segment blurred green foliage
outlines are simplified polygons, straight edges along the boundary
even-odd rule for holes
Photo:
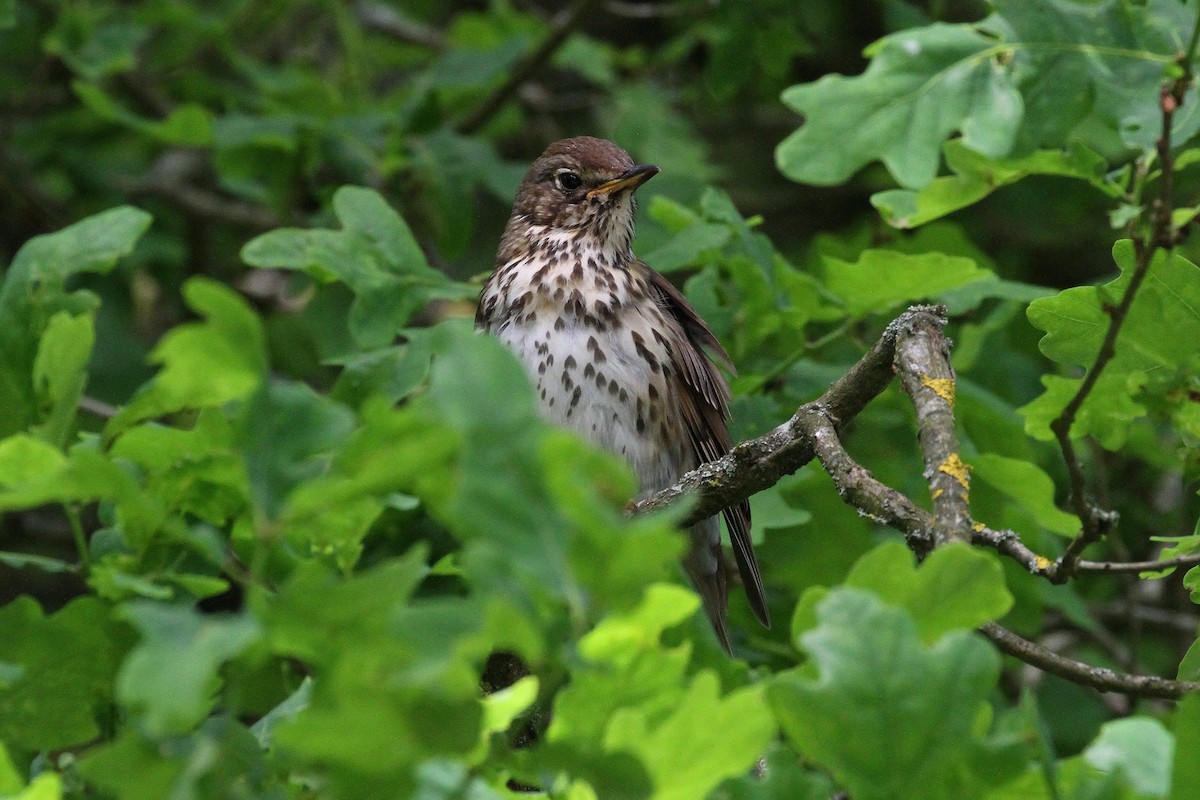
[[[987,551],[946,545],[918,566],[898,538],[845,504],[815,464],[751,498],[774,629],[763,632],[741,600],[730,610],[738,660],[722,654],[678,568],[677,513],[629,518],[623,508],[636,489],[622,464],[539,420],[523,371],[500,345],[471,331],[472,304],[524,166],[551,140],[581,132],[610,137],[664,173],[644,189],[637,252],[680,284],[734,358],[734,436],[766,433],[839,377],[909,303],[941,301],[951,316],[962,456],[974,469],[972,515],[1053,560],[1079,529],[1049,426],[1082,381],[1160,214],[1162,89],[1190,69],[1197,0],[977,2],[490,2],[0,2],[0,476],[0,798],[505,798],[532,791],[556,798],[827,798],[841,788],[856,798],[1189,798],[1200,795],[1198,707],[1102,696],[1002,657],[972,630],[993,620],[1098,666],[1196,679],[1199,569],[1082,577],[1056,587]],[[1131,561],[1199,552],[1200,293],[1195,242],[1155,254],[1105,372],[1071,429],[1097,499],[1122,521],[1087,557]],[[848,448],[877,477],[922,504],[929,497],[908,398],[889,390],[847,427]],[[1200,208],[1200,97],[1191,85],[1172,121],[1171,225],[1186,233]]]

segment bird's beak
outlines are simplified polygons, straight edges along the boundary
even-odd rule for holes
[[[654,165],[636,165],[616,178],[605,182],[587,192],[588,200],[601,196],[607,196],[625,189],[634,190],[660,172],[660,168]]]

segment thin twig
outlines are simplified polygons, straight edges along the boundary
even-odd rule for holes
[[[382,3],[370,2],[360,2],[355,5],[355,13],[360,25],[367,30],[387,35],[400,42],[424,47],[437,51],[444,50],[446,43],[445,38],[440,31],[405,16],[398,10]]]
[[[1200,692],[1200,683],[1188,681],[1178,681],[1155,676],[1129,674],[1091,665],[1063,656],[1024,638],[995,623],[986,623],[978,629],[1000,649],[1026,663],[1076,683],[1086,685],[1101,691],[1109,691],[1142,697],[1153,697],[1167,699],[1177,699],[1188,693]]]
[[[593,10],[600,0],[579,0],[573,6],[560,12],[552,22],[549,30],[536,48],[512,69],[507,79],[476,106],[461,118],[454,127],[460,134],[470,135],[476,132],[492,119],[525,82],[534,76],[565,43],[570,36],[582,23],[587,14]]]
[[[1131,573],[1162,570],[1174,568],[1189,567],[1200,564],[1200,554],[1191,554],[1171,558],[1133,562],[1090,561],[1080,560],[1076,566],[1076,572],[1123,573]]]
[[[608,0],[604,5],[604,11],[615,16],[637,19],[671,18],[694,12],[694,5],[683,3],[676,3],[624,2],[620,0]]]
[[[80,397],[78,404],[80,410],[86,412],[103,419],[110,419],[118,413],[119,409],[115,406],[92,397],[84,395]]]
[[[1172,226],[1174,165],[1171,140],[1173,121],[1193,78],[1193,61],[1200,36],[1200,13],[1198,13],[1188,50],[1178,61],[1183,75],[1162,87],[1160,92],[1161,130],[1156,146],[1161,172],[1158,197],[1154,200],[1150,234],[1133,238],[1135,261],[1129,283],[1118,305],[1108,309],[1110,320],[1104,338],[1092,364],[1074,395],[1050,426],[1059,444],[1067,469],[1070,485],[1070,501],[1082,525],[1080,533],[1070,542],[1061,561],[1058,580],[1066,580],[1073,574],[1084,550],[1103,536],[1118,521],[1115,512],[1100,509],[1089,501],[1083,467],[1071,437],[1071,429],[1079,412],[1105,370],[1116,354],[1116,341],[1157,251],[1161,248],[1172,253],[1180,234]]]

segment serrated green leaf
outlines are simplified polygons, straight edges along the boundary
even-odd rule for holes
[[[263,635],[259,623],[249,616],[205,616],[189,608],[136,600],[124,606],[124,614],[141,634],[141,640],[122,665],[116,684],[118,701],[139,714],[146,729],[153,737],[186,732],[208,715],[214,704],[213,690],[219,685],[218,670],[225,662],[239,654]]]
[[[986,553],[959,542],[953,542],[938,548],[917,567],[913,554],[901,541],[888,541],[868,552],[857,561],[846,579],[845,585],[871,590],[886,602],[906,609],[915,621],[924,642],[933,643],[950,631],[972,629],[983,623],[997,619],[1006,614],[1014,601],[1006,588],[1002,571],[995,559]],[[939,598],[954,597],[955,603],[939,602]]]
[[[1050,477],[1036,465],[1030,462],[989,453],[973,456],[970,461],[974,477],[987,483],[1016,502],[1030,513],[1038,523],[1048,530],[1066,536],[1074,536],[1080,531],[1080,523],[1077,517],[1058,508],[1054,503],[1055,486]]]
[[[664,629],[678,624],[693,614],[700,607],[697,596],[681,587],[661,584],[649,586],[639,605],[625,613],[610,615],[579,641],[579,653],[592,661],[610,661],[624,664],[657,643]]]
[[[1200,269],[1176,253],[1156,252],[1146,277],[1130,309],[1116,343],[1116,353],[1081,410],[1071,432],[1072,436],[1095,435],[1107,449],[1117,449],[1123,444],[1131,422],[1147,412],[1140,398],[1148,373],[1189,369],[1195,352],[1177,343],[1200,341]],[[1110,317],[1105,309],[1111,298],[1118,301],[1127,289],[1137,259],[1131,241],[1123,240],[1114,245],[1113,256],[1122,273],[1117,279],[1101,287],[1076,287],[1030,304],[1027,313],[1031,323],[1046,333],[1038,345],[1045,355],[1066,366],[1091,366],[1107,331]],[[1042,439],[1050,437],[1048,426],[1070,399],[1078,382],[1054,376],[1043,376],[1047,392],[1023,408],[1028,433]]]
[[[31,750],[66,748],[91,741],[101,732],[95,715],[112,696],[112,683],[120,658],[128,646],[128,631],[111,619],[108,607],[94,598],[78,598],[52,615],[43,615],[36,602],[27,597],[21,597],[0,609],[0,661],[21,667],[21,674],[9,685],[0,687],[0,740]]]
[[[704,222],[699,222],[678,234],[665,244],[645,255],[645,261],[661,272],[668,272],[694,265],[701,254],[709,250],[719,249],[729,241],[731,234],[728,225]]]
[[[1116,153],[1123,147],[1141,151],[1153,148],[1162,126],[1158,95],[1165,67],[1178,55],[1186,32],[1195,23],[1195,13],[1188,4],[1162,0],[1131,4],[1119,2],[1095,3],[1056,2],[1028,3],[1018,0],[998,0],[992,3],[998,18],[984,23],[996,30],[1009,29],[1005,36],[1013,42],[1013,70],[1021,84],[1027,112],[1021,138],[1037,146],[1058,146],[1073,139]],[[1200,118],[1193,109],[1174,118],[1173,141],[1185,142],[1196,133]],[[1185,101],[1195,104],[1195,93]]]
[[[1023,156],[1008,158],[990,158],[967,147],[961,138],[946,142],[943,149],[946,163],[954,176],[936,178],[918,191],[901,189],[878,192],[871,196],[871,202],[891,226],[903,229],[915,228],[977,202],[999,189],[1031,175],[1051,175],[1085,180],[1110,196],[1118,198],[1124,191],[1121,186],[1106,179],[1107,163],[1100,155],[1080,144],[1075,144],[1068,150],[1042,150]]]
[[[38,417],[40,399],[35,393],[33,374],[38,345],[50,319],[61,312],[77,316],[93,309],[98,301],[87,291],[67,291],[66,282],[77,274],[108,272],[120,258],[128,254],[150,224],[152,217],[137,208],[122,206],[87,218],[54,233],[33,237],[20,248],[0,283],[0,406],[6,410],[0,418],[0,436],[26,430]]]
[[[879,159],[906,190],[923,188],[935,178],[941,142],[957,130],[965,147],[993,159],[1080,142],[1116,159],[1127,149],[1150,150],[1159,131],[1158,91],[1164,68],[1181,48],[1181,32],[1191,28],[1194,14],[1181,3],[1157,0],[1145,4],[994,1],[994,15],[975,25],[936,24],[891,34],[866,50],[872,60],[864,74],[855,77],[831,76],[784,91],[783,102],[805,116],[805,124],[777,147],[776,162],[783,173],[794,180],[822,185],[841,183],[866,164]],[[1175,141],[1187,141],[1200,127],[1200,115],[1193,110],[1174,119]],[[900,217],[917,212],[910,196],[888,198]]]
[[[775,159],[780,170],[792,180],[820,185],[841,184],[870,161],[881,160],[902,186],[919,189],[935,177],[942,140],[959,130],[967,147],[995,158],[1009,154],[1023,117],[1023,102],[1009,66],[997,58],[1003,50],[995,39],[971,25],[939,24],[889,35],[868,48],[872,60],[864,74],[853,78],[830,74],[811,84],[793,86],[782,94],[783,103],[806,117],[803,126],[778,146]]]
[[[163,367],[151,383],[109,422],[106,432],[110,438],[138,420],[187,408],[200,409],[248,397],[262,382],[266,373],[265,336],[261,322],[247,302],[225,285],[206,278],[193,278],[183,287],[183,295],[189,306],[203,317],[203,321],[180,325],[165,334],[151,354],[151,361]]]
[[[935,297],[941,292],[960,287],[992,277],[993,273],[979,267],[971,259],[936,253],[910,255],[888,250],[866,250],[861,253],[857,261],[850,262],[828,256],[824,258],[826,288],[843,299],[848,314],[855,317],[888,311],[911,302]]]
[[[775,723],[765,705],[763,686],[747,687],[720,697],[718,678],[711,670],[697,674],[671,715],[654,723],[643,709],[626,708],[614,714],[604,740],[605,749],[634,752],[641,758],[655,785],[655,797],[667,800],[702,800],[722,780],[742,773],[752,765],[775,734]]]
[[[1015,743],[980,737],[974,721],[995,684],[999,668],[999,657],[972,632],[951,632],[931,647],[922,646],[914,621],[904,609],[886,606],[871,593],[849,587],[832,590],[817,608],[818,626],[801,636],[801,646],[809,653],[819,677],[795,673],[781,676],[768,690],[768,699],[786,735],[813,761],[832,772],[840,783],[859,800],[931,800],[981,797],[989,786],[996,786],[1025,766]]]
[[[280,229],[258,236],[243,248],[242,259],[253,266],[304,271],[323,283],[337,279],[347,284],[356,296],[349,319],[352,334],[363,349],[387,346],[412,316],[434,298],[473,299],[478,289],[454,281],[430,266],[403,219],[375,191],[347,185],[334,194],[334,210],[342,226],[341,231]]]

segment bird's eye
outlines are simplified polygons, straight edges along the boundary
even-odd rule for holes
[[[579,189],[583,183],[582,179],[575,172],[565,169],[561,169],[555,174],[554,179],[556,186],[565,193],[571,193]]]

